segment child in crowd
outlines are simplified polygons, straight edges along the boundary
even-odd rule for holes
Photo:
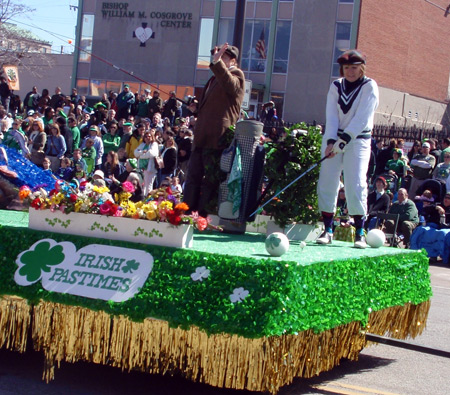
[[[77,163],[75,166],[75,172],[74,177],[79,183],[80,184],[85,181],[86,181],[87,177],[85,172],[81,163]]]
[[[171,190],[174,192],[182,193],[182,189],[179,178],[175,176],[171,178],[171,182],[170,187],[171,185]]]
[[[53,175],[52,171],[51,170],[51,160],[47,157],[45,157],[42,163],[43,170]]]
[[[68,158],[62,158],[61,161],[61,166],[58,170],[55,175],[59,178],[68,181],[72,178],[73,170],[72,165],[72,161]]]
[[[93,171],[95,167],[96,154],[97,156],[96,150],[94,147],[94,141],[91,137],[86,140],[86,144],[85,148],[83,148],[82,152],[82,156],[86,163],[87,167],[87,173],[88,175],[92,174]]]

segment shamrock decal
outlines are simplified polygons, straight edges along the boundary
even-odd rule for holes
[[[140,263],[133,259],[126,262],[124,267],[122,267],[122,271],[125,273],[132,273],[139,268]]]
[[[197,267],[194,273],[191,274],[191,277],[193,281],[198,281],[202,282],[202,280],[208,278],[211,271],[204,266],[201,267]]]
[[[267,237],[265,244],[266,244],[266,248],[275,248],[279,246],[281,242],[281,240],[278,236],[277,234],[272,234]]]
[[[230,295],[230,299],[232,303],[241,302],[249,295],[249,291],[244,289],[243,287],[239,287],[234,289],[233,294]]]
[[[40,279],[43,272],[50,272],[52,266],[58,265],[64,260],[65,256],[63,252],[63,247],[60,245],[56,245],[51,248],[49,241],[43,241],[35,246],[35,250],[30,250],[24,253],[21,258],[22,267],[20,268],[19,273],[21,276],[25,276],[28,282],[32,283]]]

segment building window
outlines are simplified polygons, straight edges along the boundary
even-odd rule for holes
[[[339,3],[354,3],[354,0],[339,0]]]
[[[242,62],[241,68],[246,71],[257,72],[266,72],[267,52],[267,45],[269,34],[270,20],[252,20],[245,22]]]
[[[212,40],[214,23],[214,19],[210,18],[201,18],[200,29],[199,42],[198,53],[197,68],[202,69],[208,68],[210,63],[211,56],[210,51],[212,47]]]
[[[230,43],[233,41],[234,25],[234,19],[220,19],[219,23],[218,36],[218,43],[222,43],[226,42]]]
[[[78,79],[76,84],[77,90],[79,95],[89,95],[89,80],[85,79]]]
[[[92,41],[94,26],[94,15],[84,14],[83,17],[81,35],[80,49],[79,60],[81,62],[90,62],[91,60],[92,45]]]
[[[111,91],[118,93],[122,92],[121,91],[122,83],[117,81],[107,81],[106,84],[106,89],[108,93]]]
[[[289,52],[290,43],[291,27],[291,21],[277,21],[277,26],[275,47],[274,58],[274,62],[273,73],[287,73]]]
[[[351,23],[345,22],[336,22],[335,44],[333,62],[332,77],[340,77],[339,70],[339,64],[335,62],[339,56],[344,52],[350,48],[351,28]]]
[[[105,83],[105,81],[99,80],[90,80],[90,94],[93,96],[100,96],[104,93],[106,92]]]

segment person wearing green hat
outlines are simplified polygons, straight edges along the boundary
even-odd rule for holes
[[[130,91],[130,88],[128,84],[124,84],[123,91],[118,95],[117,100],[118,114],[118,118],[127,118],[130,113],[132,105],[135,103],[135,98],[134,94]]]
[[[130,122],[124,122],[122,125],[122,134],[120,144],[118,149],[123,148],[125,149],[127,144],[129,141],[132,135],[132,128],[133,124]],[[120,122],[119,120],[119,124],[120,126]]]

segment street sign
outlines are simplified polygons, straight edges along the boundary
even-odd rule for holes
[[[245,110],[249,110],[251,92],[252,90],[252,81],[250,80],[245,80],[245,90],[244,97],[241,108]]]

